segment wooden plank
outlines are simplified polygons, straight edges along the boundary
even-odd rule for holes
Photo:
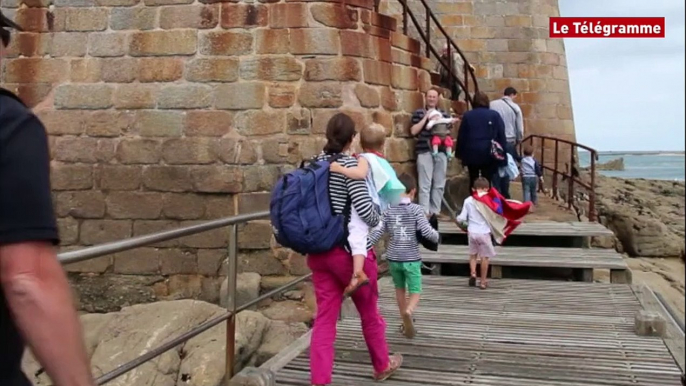
[[[418,334],[415,339],[406,339],[399,331],[400,321],[392,285],[388,278],[381,279],[379,305],[387,324],[387,339],[391,352],[402,353],[405,358],[403,368],[384,384],[394,386],[424,385],[553,386],[665,386],[678,384],[681,372],[664,341],[657,337],[639,337],[633,331],[633,316],[642,306],[629,285],[503,279],[495,282],[485,291],[468,287],[466,278],[425,276],[421,303],[416,313]],[[357,318],[339,322],[336,346],[333,386],[369,386],[378,384],[371,379],[372,368]],[[277,385],[310,385],[309,358],[307,350],[277,371]]]
[[[496,251],[496,256],[491,259],[491,264],[496,266],[545,267],[591,269],[610,269],[619,271],[628,269],[627,264],[619,254],[613,250],[607,249],[561,248],[527,247],[509,247],[497,246]],[[441,263],[466,264],[469,260],[468,246],[456,245],[440,245],[438,251],[422,250],[422,260],[427,263]]]
[[[538,222],[525,222],[516,228],[512,235],[529,236],[586,237],[613,236],[613,232],[597,222],[563,222],[542,221]],[[438,230],[444,234],[465,234],[465,232],[459,229],[455,223],[451,221],[440,221]]]

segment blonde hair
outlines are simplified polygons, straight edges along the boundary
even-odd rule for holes
[[[363,150],[372,150],[381,152],[383,150],[386,138],[386,132],[385,128],[381,124],[374,123],[370,125],[365,127],[361,130],[360,137],[360,144]]]

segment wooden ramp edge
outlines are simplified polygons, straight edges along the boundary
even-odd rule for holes
[[[387,277],[381,280],[379,305],[387,324],[387,338],[391,352],[403,353],[405,359],[403,368],[383,384],[394,386],[426,385],[539,386],[670,386],[680,384],[681,369],[664,340],[655,336],[638,336],[634,331],[635,314],[644,307],[631,285],[525,280],[492,280],[490,289],[484,291],[467,286],[467,280],[453,277],[425,277],[422,303],[416,315],[418,334],[414,340],[405,339],[399,332],[399,318],[392,285]],[[308,347],[310,335],[306,334],[259,369],[247,368],[232,380],[231,385],[310,386]],[[357,318],[346,318],[338,324],[333,386],[379,385],[371,379],[371,365]]]
[[[601,224],[596,222],[566,222],[544,221],[534,221],[532,222],[524,222],[515,229],[511,236],[540,236],[563,237],[590,237],[613,236],[613,232]],[[459,229],[453,221],[440,221],[438,227],[439,231],[444,234],[465,234],[465,232]]]
[[[492,278],[502,278],[502,267],[527,267],[566,268],[580,271],[580,276],[583,281],[592,282],[594,269],[601,269],[610,270],[610,283],[631,284],[632,276],[628,266],[620,254],[611,249],[567,248],[543,247],[518,247],[496,246],[496,256],[490,259]],[[438,251],[421,250],[422,261],[435,265],[432,274],[439,275],[441,271],[441,264],[469,264],[469,247],[462,245],[452,245],[444,244],[439,246]]]

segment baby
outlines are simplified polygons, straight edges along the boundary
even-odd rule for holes
[[[399,201],[401,196],[405,191],[405,187],[398,179],[395,172],[391,166],[385,159],[382,153],[385,144],[386,134],[384,127],[376,124],[363,128],[360,134],[360,144],[364,152],[358,156],[358,167],[347,168],[338,163],[331,163],[330,171],[342,174],[352,179],[361,180],[366,180],[367,188],[373,201],[381,210],[385,210],[388,206]],[[360,286],[368,284],[369,280],[363,270],[367,251],[367,244],[369,232],[369,228],[359,216],[353,207],[348,228],[349,233],[348,241],[353,257],[353,276],[343,295],[348,296],[353,294]]]
[[[453,157],[453,140],[450,134],[450,128],[455,119],[451,118],[443,118],[443,114],[439,111],[434,109],[428,112],[429,117],[429,121],[426,128],[431,131],[432,136],[431,140],[432,152],[433,156],[437,156],[439,151],[439,146],[444,146],[446,154],[449,160]],[[440,119],[430,119],[437,114]]]

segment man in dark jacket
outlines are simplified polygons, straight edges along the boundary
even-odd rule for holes
[[[35,115],[13,94],[0,88],[0,386],[30,386],[31,384],[21,370],[21,364],[25,340],[55,385],[90,386],[95,385],[90,370],[89,361],[83,344],[81,328],[65,273],[57,259],[54,247],[59,241],[50,190],[48,141],[45,128]],[[8,28],[19,28],[0,13],[0,63],[11,38]]]

